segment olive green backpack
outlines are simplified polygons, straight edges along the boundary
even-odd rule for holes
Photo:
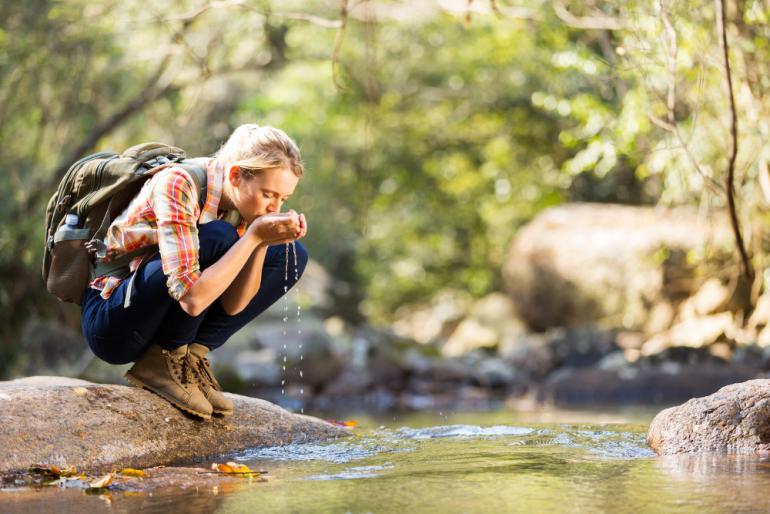
[[[128,263],[138,255],[148,256],[157,250],[157,245],[141,248],[108,263],[96,263],[96,258],[104,258],[106,248],[103,241],[111,223],[128,205],[140,190],[145,181],[161,170],[173,165],[187,170],[199,191],[199,207],[205,205],[206,189],[206,170],[200,164],[186,158],[185,152],[178,148],[160,143],[144,143],[127,149],[122,154],[103,152],[88,155],[72,165],[60,182],[58,189],[49,200],[46,211],[45,241],[42,276],[48,290],[62,301],[80,304],[90,279],[104,275],[125,277],[129,274]]]

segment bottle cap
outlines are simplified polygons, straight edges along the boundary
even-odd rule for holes
[[[66,215],[65,220],[65,224],[71,226],[77,226],[79,220],[77,215],[73,213],[70,213]]]

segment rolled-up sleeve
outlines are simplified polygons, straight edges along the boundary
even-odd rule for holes
[[[170,296],[179,301],[200,277],[199,252],[199,242],[197,226],[197,194],[187,173],[181,170],[172,168],[160,172],[152,192],[153,209],[156,217],[158,242],[163,271],[167,278],[167,285]]]

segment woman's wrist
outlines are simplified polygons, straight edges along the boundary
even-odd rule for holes
[[[250,240],[252,244],[254,249],[257,249],[261,247],[266,244],[266,242],[256,234],[251,234]]]

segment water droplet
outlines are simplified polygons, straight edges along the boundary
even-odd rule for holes
[[[303,371],[301,369],[299,372],[300,377],[301,377],[305,376],[303,375]]]
[[[285,246],[285,281],[288,281],[288,264],[289,260],[288,256],[289,252],[289,245],[288,242]]]
[[[300,394],[304,394],[304,389],[302,388],[300,388]]]

